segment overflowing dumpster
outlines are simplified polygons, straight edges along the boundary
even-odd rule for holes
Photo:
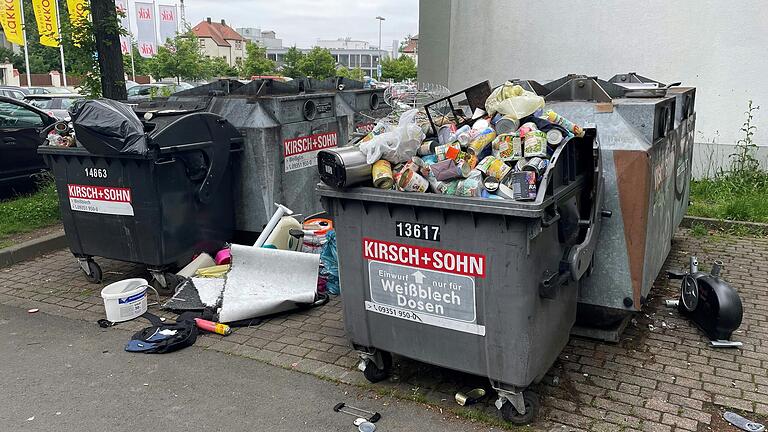
[[[152,273],[159,288],[167,287],[166,271],[190,261],[193,256],[203,251],[214,253],[232,238],[233,226],[232,165],[241,144],[240,134],[231,124],[219,116],[208,112],[177,111],[146,117],[143,122],[126,106],[108,99],[84,102],[73,114],[74,131],[79,145],[75,147],[50,145],[38,147],[54,176],[58,192],[62,221],[71,252],[77,257],[88,280],[97,283],[101,281],[102,271],[92,257],[97,256],[146,265]],[[62,121],[59,125],[63,132],[68,125]]]
[[[542,379],[566,344],[576,315],[579,288],[588,277],[602,219],[603,188],[601,154],[597,129],[577,130],[577,135],[566,133],[540,156],[519,154],[517,168],[498,162],[485,167],[455,147],[444,154],[429,135],[418,151],[437,152],[437,160],[425,171],[429,155],[414,158],[397,170],[400,180],[381,183],[378,170],[400,157],[390,151],[372,167],[360,148],[320,153],[320,172],[331,172],[318,187],[325,208],[334,219],[346,333],[362,358],[360,366],[366,378],[375,383],[390,374],[393,353],[439,366],[487,377],[499,395],[496,405],[506,420],[519,424],[530,422],[539,407],[537,396],[527,388]],[[462,117],[476,109],[459,105],[486,99],[458,93],[449,96],[451,112],[443,111],[442,117],[451,117],[452,138],[442,137],[445,147],[459,141],[464,121],[478,126],[470,135],[483,140],[490,153],[489,120]],[[525,193],[501,193],[514,171],[536,181],[534,189],[524,188]],[[519,120],[537,142],[543,134],[533,124],[552,131],[553,123],[532,115]],[[436,180],[440,164],[458,167],[475,164],[469,173],[457,174],[460,180]],[[402,114],[399,127],[389,132],[379,124],[372,134],[399,136],[398,130],[412,127],[410,113]],[[418,174],[429,177],[429,189],[413,186]],[[462,148],[482,155],[480,146],[469,140]],[[538,158],[536,175],[521,164]],[[479,187],[469,180],[475,175],[484,179]],[[360,166],[367,166],[367,176],[360,175]],[[506,143],[504,134],[493,144]],[[467,91],[471,94],[484,86],[478,85]]]
[[[671,239],[688,207],[695,120],[694,101],[696,89],[664,85],[632,73],[614,76],[610,82],[582,75],[570,75],[546,84],[540,84],[534,81],[517,81],[524,87],[542,96],[554,110],[576,122],[595,125],[600,132],[606,190],[605,208],[615,215],[604,223],[596,251],[594,273],[583,285],[579,297],[579,325],[575,333],[616,342],[631,313],[641,310],[671,248]]]

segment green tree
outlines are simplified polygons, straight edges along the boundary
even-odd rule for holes
[[[183,34],[179,34],[163,46],[159,47],[156,56],[152,58],[148,61],[148,69],[150,73],[155,79],[170,78],[176,78],[178,82],[182,79],[189,80],[196,80],[208,78],[211,71],[206,58],[202,55],[197,37],[190,31]]]
[[[62,40],[64,49],[68,75],[77,76],[81,79],[80,83],[77,87],[78,92],[86,96],[95,98],[101,96],[101,76],[97,58],[95,54],[97,52],[92,20],[86,19],[78,20],[74,25],[62,12],[61,28]]]
[[[357,67],[350,70],[348,67],[341,66],[336,69],[336,76],[343,77],[359,81],[363,81],[365,74],[361,68]]]
[[[335,63],[334,59],[329,50],[321,47],[314,47],[303,57],[299,63],[300,72],[305,76],[320,79],[324,79],[330,77],[335,76],[336,72]]]
[[[392,79],[395,81],[402,81],[410,79],[415,79],[417,76],[417,70],[416,65],[413,59],[406,55],[402,55],[397,59],[382,59],[381,63],[382,69],[382,79]]]
[[[215,57],[206,59],[206,78],[215,77],[235,77],[240,75],[237,68],[229,65],[225,58],[219,57]]]
[[[287,50],[283,58],[283,64],[281,68],[281,73],[285,76],[295,78],[303,75],[299,65],[304,57],[304,53],[300,50],[293,46]]]
[[[258,44],[250,41],[246,43],[245,50],[246,51],[245,58],[241,66],[241,76],[248,78],[252,76],[267,75],[274,75],[276,67],[275,62],[274,62],[266,57],[266,48]]]
[[[145,58],[141,57],[140,53],[136,44],[134,43],[132,48],[133,52],[133,66],[135,67],[135,71],[136,75],[150,75],[149,66],[150,59]],[[131,75],[132,68],[131,57],[129,54],[124,54],[123,57],[124,68],[127,75]]]

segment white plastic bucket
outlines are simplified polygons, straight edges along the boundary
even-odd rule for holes
[[[133,278],[116,282],[108,285],[102,289],[101,293],[104,303],[107,320],[114,322],[128,321],[141,315],[147,311],[147,287],[149,286],[147,280],[139,278]]]

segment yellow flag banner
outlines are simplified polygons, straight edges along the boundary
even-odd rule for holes
[[[10,42],[19,45],[24,45],[24,41],[22,21],[20,6],[20,0],[0,0],[0,22],[3,26],[6,39]]]
[[[59,42],[58,23],[54,0],[33,0],[33,6],[39,32],[41,45],[52,47],[59,47]]]
[[[88,0],[67,0],[67,3],[70,20],[72,24],[76,24],[81,19],[87,19]]]

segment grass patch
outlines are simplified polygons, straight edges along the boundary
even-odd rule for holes
[[[691,182],[691,204],[688,211],[688,215],[727,220],[768,223],[768,173],[760,171],[739,174],[731,173],[720,175],[712,179],[704,179]]]
[[[58,198],[54,182],[49,177],[40,181],[39,190],[35,193],[11,199],[0,201],[0,247],[11,236],[32,231],[58,223],[60,218]]]

